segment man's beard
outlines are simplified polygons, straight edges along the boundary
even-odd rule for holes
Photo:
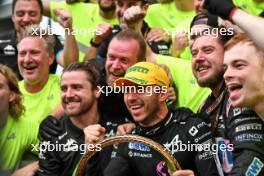
[[[93,97],[89,102],[85,102],[87,103],[81,105],[81,107],[78,107],[80,108],[76,110],[78,111],[67,111],[67,110],[65,111],[66,115],[70,116],[71,117],[76,117],[81,116],[81,115],[86,113],[86,112],[90,111],[93,106],[95,102],[95,99],[97,98]],[[80,99],[76,99],[74,96],[73,100],[69,100],[72,101],[81,102],[81,100]],[[66,108],[65,106],[64,109]]]
[[[116,74],[119,76],[118,77],[117,79],[113,80],[114,79],[110,80],[110,74],[112,74],[106,71],[106,82],[108,86],[114,86],[114,84],[115,80],[117,80],[119,78],[124,77],[125,73],[125,72],[120,73]]]
[[[101,3],[99,3],[99,5],[100,9],[104,12],[110,12],[115,11],[116,7],[114,3],[110,6],[106,7],[101,5]]]
[[[216,86],[220,83],[222,82],[224,73],[224,70],[219,71],[221,72],[216,72],[212,75],[206,79],[202,80],[200,80],[195,76],[197,80],[199,86],[202,87],[206,87],[211,88]]]
[[[71,117],[76,117],[77,118],[83,114],[84,114],[89,111],[90,111],[93,105],[93,103],[89,104],[87,106],[83,107],[81,107],[78,111],[69,113],[70,112],[66,112],[67,115]]]

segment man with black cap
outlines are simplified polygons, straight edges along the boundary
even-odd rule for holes
[[[192,64],[193,72],[200,86],[205,87],[209,87],[212,91],[211,95],[204,102],[199,111],[202,117],[211,128],[214,142],[219,146],[233,145],[232,150],[219,150],[217,153],[218,170],[223,170],[222,175],[234,176],[241,175],[263,175],[263,169],[257,162],[263,163],[264,159],[263,148],[264,141],[263,140],[263,123],[255,113],[250,108],[235,108],[231,106],[230,97],[223,79],[224,71],[223,63],[224,57],[224,44],[228,38],[226,37],[229,35],[220,35],[221,28],[213,28],[212,23],[208,23],[212,19],[218,19],[215,17],[208,18],[208,14],[202,14],[194,19],[192,30],[194,27],[202,29],[192,37],[194,41],[191,47],[192,57],[193,55]],[[218,32],[214,34],[213,29],[216,29]]]

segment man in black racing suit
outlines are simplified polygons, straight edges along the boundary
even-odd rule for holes
[[[136,134],[150,138],[159,143],[164,145],[176,158],[183,169],[192,169],[196,175],[218,175],[218,174],[212,153],[210,152],[211,134],[207,125],[201,119],[195,118],[192,112],[187,109],[177,109],[172,112],[169,111],[165,103],[166,97],[166,93],[163,92],[157,93],[152,90],[151,94],[144,92],[145,93],[130,92],[124,94],[124,99],[127,107],[137,124],[135,131]],[[118,148],[112,152],[112,158],[104,173],[105,176],[128,175],[168,175],[167,167],[164,161],[158,153],[149,147],[142,144],[130,142],[118,145]],[[125,85],[128,81],[130,86],[132,84],[139,89],[142,88],[145,90],[152,87],[160,87],[169,85],[169,80],[164,70],[152,63],[146,62],[139,62],[128,69],[124,78],[116,80],[117,85]],[[94,136],[99,138],[104,134],[95,132],[98,130],[91,127],[88,136],[91,140],[91,143],[94,142]],[[142,70],[148,72],[147,80],[143,77],[137,76],[137,72],[142,72]],[[147,81],[151,82],[150,84],[143,84],[141,83]],[[158,101],[158,96],[162,100]]]
[[[193,171],[196,176],[201,176],[218,175],[212,154],[210,151],[210,146],[199,151],[199,149],[195,149],[196,145],[191,146],[191,144],[204,144],[204,148],[211,140],[211,134],[206,124],[200,119],[194,116],[194,114],[188,109],[181,108],[176,110],[173,112],[169,112],[161,122],[150,127],[143,127],[137,124],[134,133],[135,134],[149,138],[161,144],[170,151],[177,160],[182,168],[183,169],[189,169]],[[119,144],[117,149],[113,151],[111,160],[104,173],[105,176],[125,176],[130,174],[140,176],[145,176],[149,175],[154,176],[164,176],[169,174],[165,163],[158,152],[143,144],[130,142],[130,143]]]

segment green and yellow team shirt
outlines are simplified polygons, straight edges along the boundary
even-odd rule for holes
[[[37,122],[39,125],[44,118],[45,118],[57,108],[61,101],[60,80],[59,76],[51,74],[50,73],[48,81],[42,90],[36,93],[30,93],[25,89],[23,80],[19,82],[19,88],[21,92],[23,95],[23,103],[25,107],[25,112],[22,117],[23,118],[29,119],[33,122]]]
[[[35,153],[37,155],[36,151],[33,152],[34,147],[33,146],[38,144],[38,132],[39,124],[37,124],[31,121],[31,119],[27,119],[23,118],[15,119],[10,115],[9,114],[6,124],[4,128],[0,128],[0,170],[1,171],[0,175],[11,175],[11,174],[16,168],[19,164],[24,153],[27,151]]]
[[[174,1],[171,2],[167,3],[160,3],[154,4],[149,6],[145,19],[145,20],[151,28],[152,27],[166,29],[170,28],[174,28],[182,21],[191,17],[194,17],[195,15],[195,10],[186,12],[185,11],[181,11],[177,9]]]
[[[172,31],[170,31],[172,36],[174,36],[181,31],[183,31],[187,34],[189,39],[190,39],[190,25],[193,19],[193,17],[188,17],[190,18],[186,18],[186,19],[181,21]],[[189,46],[188,45],[180,55],[179,57],[182,59],[185,59],[190,61],[192,60],[192,56],[191,51]],[[174,43],[174,40],[172,40],[172,43]]]
[[[157,58],[157,63],[160,64],[165,64],[169,69],[172,75],[173,81],[176,87],[177,91],[177,105],[180,107],[187,107],[196,112],[199,108],[203,102],[211,92],[210,89],[206,88],[201,88],[198,84],[192,72],[191,63],[190,61],[169,56],[158,55]]]
[[[190,24],[192,20],[195,15],[195,10],[186,12],[178,9],[177,9],[174,1],[170,2],[161,4],[161,3],[154,4],[149,6],[145,19],[149,26],[153,28],[161,28],[167,32],[171,37],[173,40],[173,36],[177,35],[177,33],[184,31],[187,33],[189,33]],[[183,59],[191,60],[191,56],[190,51],[187,47],[185,50],[180,56]]]
[[[96,31],[96,27],[101,23],[104,22],[108,23],[112,25],[118,24],[118,20],[117,18],[109,19],[103,18],[99,13],[100,8],[98,4],[90,3],[84,3],[80,2],[78,3],[68,4],[63,1],[59,1],[51,0],[50,2],[51,18],[56,21],[57,20],[53,10],[57,8],[61,8],[70,11],[72,16],[73,28],[73,33],[75,36],[79,49],[79,61],[83,61],[85,54],[90,46],[90,41],[94,35]]]
[[[264,2],[256,2],[253,0],[233,0],[233,3],[240,8],[253,15],[258,16],[262,13],[264,12]]]

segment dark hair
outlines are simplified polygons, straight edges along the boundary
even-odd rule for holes
[[[87,79],[91,84],[93,89],[95,89],[99,84],[100,77],[100,73],[99,71],[94,64],[89,61],[85,61],[83,62],[73,63],[68,66],[68,67],[63,70],[62,77],[65,72],[78,71],[82,71],[86,73]]]
[[[231,39],[233,35],[222,35],[219,31],[223,28],[217,28],[210,27],[203,29],[203,30],[196,34],[191,36],[191,39],[195,41],[198,38],[205,36],[211,35],[218,39],[220,43],[224,44],[223,45],[230,40],[230,37]],[[217,33],[214,32],[216,31]],[[216,30],[217,29],[219,30]]]
[[[195,16],[192,21],[190,26],[190,30],[191,30],[193,26],[201,24],[207,25],[209,27],[205,29],[194,34],[191,34],[191,39],[194,40],[197,38],[210,34],[211,35],[217,35],[216,38],[218,38],[221,43],[225,44],[229,39],[233,37],[234,33],[230,34],[227,32],[223,34],[220,32],[224,30],[228,30],[224,27],[219,26],[218,21],[218,16],[212,14],[208,12],[204,12],[206,13],[201,13]],[[213,33],[216,31],[218,33]]]
[[[15,73],[8,67],[4,65],[0,64],[0,74],[2,74],[5,78],[7,82],[9,89],[15,93],[15,99],[11,102],[9,104],[9,112],[13,118],[18,119],[22,114],[24,110],[24,107],[22,103],[22,94],[19,89],[18,83],[18,79]]]
[[[208,12],[203,12],[205,13],[200,13],[195,16],[192,20],[190,27],[190,30],[194,25],[201,24],[205,24],[212,27],[217,28],[219,28],[218,22],[218,18],[217,16],[212,14]]]
[[[116,35],[114,36],[112,40],[115,39],[119,40],[120,41],[129,41],[134,40],[138,43],[139,47],[139,50],[137,54],[137,62],[145,61],[146,55],[146,43],[144,39],[140,34],[135,31],[131,29],[126,29],[120,32]]]
[[[40,8],[40,13],[43,15],[44,8],[41,0],[22,0],[25,1],[37,1],[38,4]],[[16,6],[17,1],[22,1],[20,0],[13,0],[12,5],[12,14],[14,14],[15,4]]]

